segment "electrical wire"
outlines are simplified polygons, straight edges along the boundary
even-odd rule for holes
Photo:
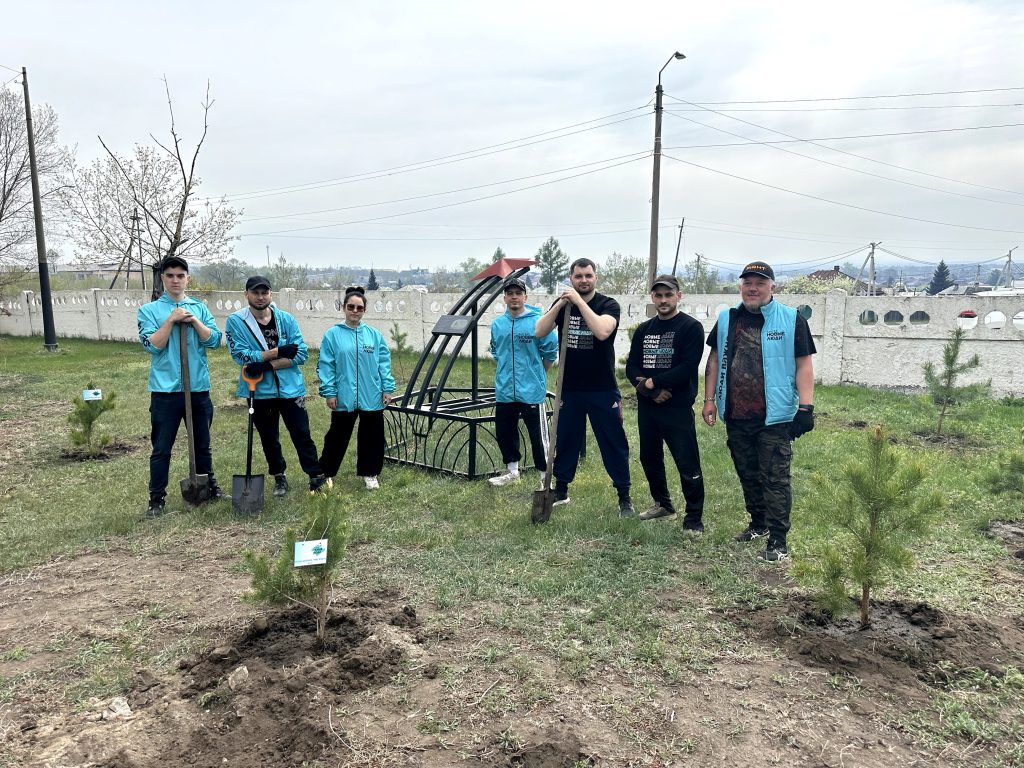
[[[558,173],[564,173],[572,170],[628,158],[636,158],[650,156],[651,150],[637,152],[552,171],[548,171],[504,180],[444,191],[390,200],[325,209],[287,214],[241,218],[239,223],[273,219],[285,219],[296,218],[308,215],[357,209],[417,200],[469,191],[506,184]]]
[[[23,70],[19,69],[13,68],[6,65],[0,64],[0,68],[1,67],[10,71],[15,72],[19,75],[21,75]]]
[[[966,90],[914,93],[856,96],[786,99],[706,102],[697,102],[703,105],[750,104],[777,103],[791,103],[829,101],[864,100],[894,98],[905,98],[929,96],[973,94],[1024,90],[1024,86]]]
[[[1003,103],[1001,104],[942,105],[883,106],[859,107],[773,108],[721,108],[717,111],[726,113],[739,112],[785,112],[794,113],[817,112],[884,111],[929,110],[941,109],[945,110],[956,109],[996,108],[1023,107],[1024,103]],[[696,109],[672,110],[673,113],[703,111],[700,108]],[[700,107],[698,102],[686,102],[680,99],[675,99],[683,103],[691,103]]]
[[[800,192],[775,185],[743,177],[723,171],[680,159],[663,153],[663,157],[703,170],[779,191],[822,202],[875,214],[936,225],[972,230],[1014,234],[1024,234],[1024,230],[1011,230],[950,223],[893,213],[828,199],[818,196]]]
[[[879,179],[939,193],[996,204],[1024,207],[1024,203],[998,200],[937,188],[887,176],[848,166],[826,160],[772,144],[763,144],[768,148],[817,162],[837,168]],[[762,142],[692,118],[682,117],[680,118],[697,125],[732,136],[745,139],[753,143],[762,144]],[[768,130],[786,136],[790,135],[761,126],[754,126],[764,130]],[[838,151],[828,147],[822,147],[834,151]]]
[[[234,194],[224,195],[224,199],[234,200],[253,199],[261,197],[305,191],[361,181],[455,163],[521,148],[548,141],[564,138],[588,131],[607,127],[643,117],[647,112],[600,125],[566,133],[561,132],[580,126],[647,108],[639,107],[559,128],[466,151],[373,171],[321,181]],[[559,133],[559,136],[549,136],[553,133]],[[517,144],[509,148],[509,144]],[[219,198],[205,198],[212,200]]]
[[[304,227],[287,230],[278,230],[261,233],[253,233],[249,236],[273,235],[314,230],[376,221],[444,209],[495,198],[561,182],[604,171],[644,159],[645,155],[603,167],[586,171],[566,177],[551,180],[515,189],[475,198],[416,210],[385,215],[364,219],[333,223],[310,227]]]

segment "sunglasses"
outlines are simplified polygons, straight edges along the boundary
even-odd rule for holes
[[[360,305],[350,304],[346,304],[345,309],[350,311],[357,312],[365,312],[365,307]]]

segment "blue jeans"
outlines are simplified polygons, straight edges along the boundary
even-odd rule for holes
[[[150,499],[165,499],[172,450],[179,426],[185,417],[185,402],[183,393],[164,393],[152,392],[150,404],[152,453],[150,459],[150,480],[149,487]],[[196,459],[196,474],[208,474],[214,483],[210,432],[214,411],[213,405],[208,392],[191,392],[191,398]]]
[[[563,392],[556,437],[556,451],[553,472],[557,488],[565,488],[574,480],[580,455],[586,440],[586,422],[588,418],[597,440],[605,469],[620,497],[628,497],[630,489],[629,449],[622,422],[621,397],[617,390]]]

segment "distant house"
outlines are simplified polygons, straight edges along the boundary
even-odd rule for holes
[[[842,272],[840,266],[835,266],[830,270],[818,270],[811,273],[806,277],[812,280],[823,283],[833,283],[838,280],[849,280],[855,284],[855,292],[858,294],[867,294],[869,286],[866,282],[857,280],[854,276]],[[876,284],[874,291],[874,295],[881,295],[884,291]]]
[[[956,283],[935,295],[942,296],[951,296],[972,295],[993,290],[993,286],[982,284],[976,281],[959,283]]]

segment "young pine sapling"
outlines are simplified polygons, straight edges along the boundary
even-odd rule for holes
[[[957,386],[957,382],[962,374],[981,366],[979,356],[975,354],[964,362],[960,362],[960,350],[967,332],[962,328],[956,328],[951,332],[949,341],[944,345],[942,367],[938,369],[933,362],[926,362],[923,369],[926,384],[933,402],[940,407],[935,433],[941,437],[944,419],[949,408],[960,403],[986,396],[991,388],[991,381],[963,386]]]
[[[69,422],[73,427],[70,433],[70,439],[73,445],[82,448],[85,455],[93,459],[100,454],[103,448],[110,444],[111,440],[110,436],[99,431],[97,422],[101,415],[115,408],[117,395],[113,392],[109,392],[103,399],[89,400],[84,400],[81,395],[72,400],[74,409],[68,417]],[[96,390],[95,385],[90,381],[86,390]]]

